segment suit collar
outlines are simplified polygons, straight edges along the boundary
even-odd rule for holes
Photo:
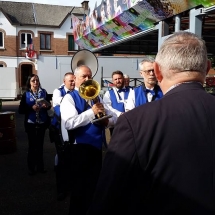
[[[167,96],[172,94],[178,92],[186,90],[195,89],[200,89],[204,90],[204,89],[201,83],[199,82],[183,82],[185,83],[181,83],[173,88],[174,89],[170,89],[164,96]]]

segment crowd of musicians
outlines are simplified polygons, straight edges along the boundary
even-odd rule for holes
[[[42,87],[38,76],[34,74],[29,76],[26,85],[26,90],[21,99],[19,107],[19,114],[25,114],[25,129],[28,139],[28,153],[27,158],[28,174],[33,177],[37,174],[46,172],[43,159],[43,149],[45,132],[49,131],[50,140],[56,147],[55,161],[57,200],[62,200],[69,196],[70,200],[69,215],[96,215],[117,214],[121,215],[152,214],[174,215],[179,214],[215,214],[215,97],[206,93],[203,87],[204,80],[211,66],[207,56],[207,52],[204,41],[193,34],[188,32],[177,32],[164,41],[155,58],[145,56],[139,64],[139,72],[144,82],[139,86],[130,86],[129,76],[118,70],[112,72],[112,81],[113,85],[102,97],[98,96],[94,99],[85,99],[80,94],[80,86],[92,79],[93,73],[88,65],[78,65],[74,71],[66,73],[61,86],[57,86],[53,93],[52,101],[49,100],[46,90]],[[106,141],[107,128],[110,132],[110,143]],[[102,153],[105,147],[106,155]]]

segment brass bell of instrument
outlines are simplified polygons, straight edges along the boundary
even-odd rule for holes
[[[83,98],[89,100],[93,100],[99,95],[101,88],[98,82],[94,80],[90,79],[86,81],[81,84],[79,88],[79,95]]]
[[[91,100],[95,103],[99,102],[99,98],[98,96],[100,92],[101,87],[100,86],[98,82],[92,79],[89,79],[81,84],[79,88],[79,95],[83,98],[87,100]],[[106,115],[105,111],[97,114],[96,119],[93,120],[92,123],[99,121],[103,119],[112,117],[112,115]]]

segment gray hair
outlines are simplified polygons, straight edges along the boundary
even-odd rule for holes
[[[74,73],[72,72],[67,72],[66,74],[65,72],[64,78],[69,75],[74,75]]]
[[[143,69],[143,65],[145,62],[154,63],[155,61],[155,59],[153,57],[149,56],[145,56],[139,64],[139,67],[141,71]]]
[[[189,72],[198,72],[205,76],[207,68],[207,50],[204,41],[196,35],[192,33],[188,32],[177,32],[172,35],[164,41],[159,50],[156,57],[155,62],[159,65],[163,75],[170,79],[171,73]]]
[[[76,67],[76,69],[74,71],[74,75],[77,76],[78,75],[80,70],[82,67],[86,67],[87,68],[91,71],[91,70],[88,66],[84,65],[83,65]]]
[[[129,75],[125,74],[124,73],[124,78],[130,78]]]

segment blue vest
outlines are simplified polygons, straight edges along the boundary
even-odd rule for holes
[[[141,86],[134,88],[135,100],[135,107],[137,107],[148,102],[146,90],[145,86],[141,85]],[[152,101],[157,100],[163,97],[163,94],[159,86],[157,85],[155,85],[154,89],[155,95],[153,95]]]
[[[76,143],[89,144],[99,149],[101,149],[102,148],[103,138],[104,127],[98,124],[94,124],[90,123],[85,126],[79,127],[73,130],[71,130],[74,137],[76,141]],[[75,107],[78,113],[79,114],[91,108],[86,102],[85,99],[81,98],[77,90],[75,90],[69,93],[72,97],[75,103]]]
[[[60,123],[59,124],[60,116],[60,105],[56,105],[53,109],[54,109],[54,115],[51,121],[51,124],[58,129],[59,129]],[[64,88],[64,85],[59,88],[58,89],[60,92],[62,97],[64,97],[66,94],[66,92]]]
[[[125,110],[124,103],[122,102],[118,103],[117,100],[117,98],[115,94],[113,89],[109,90],[111,102],[112,103],[112,107],[117,110],[121,112],[125,112]],[[127,99],[131,88],[130,87],[126,87],[124,91],[124,100],[126,100]],[[120,96],[118,93],[119,99],[123,101],[123,100]]]
[[[31,106],[35,105],[36,101],[36,99],[45,98],[44,99],[46,98],[46,91],[43,89],[41,89],[38,93],[38,94],[37,98],[29,91],[26,91],[26,103],[30,106]],[[48,118],[47,110],[42,108],[41,108],[39,112],[39,117],[41,122],[46,122]],[[28,120],[29,118],[32,122],[36,123],[36,112],[32,109],[29,113]]]

